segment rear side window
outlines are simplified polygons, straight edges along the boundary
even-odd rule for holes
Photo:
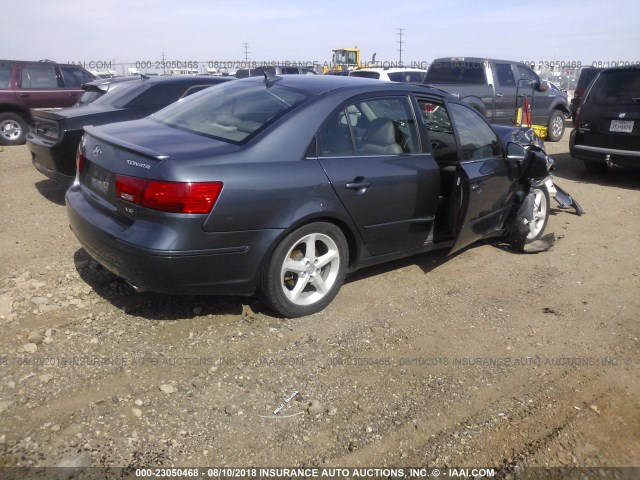
[[[57,76],[54,65],[46,63],[40,64],[33,64],[21,66],[20,77],[20,88],[25,89],[55,89],[59,88]]]
[[[516,86],[515,78],[513,72],[512,68],[510,64],[500,63],[496,63],[495,66],[499,85],[505,87],[511,87]]]
[[[413,112],[407,97],[383,97],[364,100],[350,105],[340,111],[326,123],[319,133],[320,143],[320,156],[330,157],[358,155],[397,155],[415,153],[420,153],[418,135]]]
[[[590,89],[584,102],[605,105],[630,105],[634,104],[640,106],[640,70],[631,70],[627,71],[606,72],[597,77]]]
[[[60,66],[60,68],[66,88],[79,88],[83,84],[94,80],[94,78],[87,72],[84,69],[72,66]]]
[[[458,61],[456,62],[435,62],[430,66],[425,79],[425,83],[473,84],[486,85],[486,76],[483,62],[471,62]]]
[[[8,89],[12,70],[11,64],[5,63],[0,63],[0,89]]]

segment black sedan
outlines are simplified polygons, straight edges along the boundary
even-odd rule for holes
[[[119,80],[117,89],[112,89],[89,104],[58,110],[33,110],[30,130],[27,136],[27,145],[31,153],[33,163],[37,170],[65,187],[71,185],[75,176],[75,156],[85,125],[99,125],[128,120],[140,119],[184,97],[201,90],[228,80],[228,77],[191,76],[161,77],[147,77],[141,76],[131,80]],[[108,84],[114,83],[112,78]]]
[[[221,294],[252,295],[258,290],[275,311],[286,317],[307,315],[325,308],[339,291],[346,273],[361,267],[439,248],[458,250],[479,239],[507,235],[515,224],[514,215],[532,184],[523,172],[524,151],[520,145],[504,145],[505,127],[499,136],[478,112],[444,92],[419,85],[385,83],[367,79],[302,75],[238,80],[199,93],[141,120],[87,128],[78,153],[78,177],[65,196],[71,228],[86,251],[97,261],[137,289],[174,294]],[[542,236],[549,213],[549,195],[541,186],[528,195],[533,211],[525,231],[527,243]]]

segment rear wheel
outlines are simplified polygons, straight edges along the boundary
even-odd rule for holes
[[[345,277],[348,259],[348,246],[344,235],[338,227],[332,224],[323,222],[306,225],[289,234],[276,248],[269,262],[265,275],[262,288],[265,299],[276,312],[285,317],[298,317],[308,315],[322,310],[333,300],[343,283]]]
[[[565,118],[564,113],[559,110],[554,110],[552,113],[548,123],[547,139],[552,142],[557,142],[561,140],[565,129]]]
[[[529,231],[526,237],[525,244],[531,243],[539,239],[543,234],[547,224],[550,212],[550,196],[546,186],[542,185],[533,189],[533,193],[535,197],[534,202],[532,220],[528,222]]]
[[[7,145],[7,146],[24,144],[28,128],[27,122],[21,115],[14,113],[9,112],[0,114],[0,145]]]

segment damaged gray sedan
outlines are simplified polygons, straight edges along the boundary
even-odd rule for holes
[[[477,240],[500,236],[519,249],[540,248],[553,196],[565,206],[577,206],[569,196],[562,197],[549,177],[552,163],[530,130],[492,126],[472,108],[444,92],[420,85],[392,84],[365,79],[322,76],[282,76],[240,80],[195,94],[145,119],[97,127],[87,127],[78,154],[77,178],[65,197],[71,227],[83,247],[94,259],[138,289],[173,294],[260,294],[276,313],[286,317],[304,316],[325,308],[338,293],[347,273],[366,266],[441,248],[456,252]]]

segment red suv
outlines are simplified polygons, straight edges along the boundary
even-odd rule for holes
[[[22,61],[0,60],[0,145],[16,145],[24,143],[29,124],[31,119],[30,108],[54,108],[69,107],[75,104],[84,92],[80,85],[95,79],[93,75],[79,66],[59,64],[48,60],[38,61]]]

